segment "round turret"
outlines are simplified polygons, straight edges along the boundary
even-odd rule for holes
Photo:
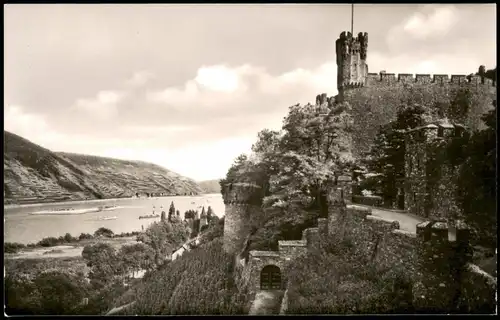
[[[258,185],[250,183],[232,183],[227,185],[226,186],[223,195],[225,206],[224,229],[224,250],[229,253],[236,253],[242,250],[243,242],[249,231],[250,213],[260,210],[261,200],[262,202],[261,189]]]

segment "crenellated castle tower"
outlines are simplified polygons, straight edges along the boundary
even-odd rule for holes
[[[342,32],[339,38],[336,42],[336,49],[338,73],[337,78],[337,86],[340,92],[341,88],[352,86],[358,86],[365,83],[368,72],[368,66],[366,62],[367,57],[368,39],[368,34],[360,32],[356,38],[349,32]]]

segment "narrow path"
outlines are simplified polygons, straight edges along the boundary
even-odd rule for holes
[[[257,293],[250,309],[249,315],[262,315],[279,314],[279,313],[284,292],[283,290],[261,290],[257,292]]]
[[[352,204],[360,207],[370,208],[372,211],[372,215],[380,217],[386,219],[398,221],[400,225],[400,229],[408,232],[416,233],[416,225],[422,222],[426,221],[426,219],[407,212],[403,210],[387,209],[358,204]],[[456,236],[454,231],[449,231],[449,240],[455,240]]]

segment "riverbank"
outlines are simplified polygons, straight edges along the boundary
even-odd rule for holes
[[[118,250],[124,245],[137,243],[136,236],[131,236],[129,237],[123,237],[105,238],[105,237],[90,239],[86,239],[73,243],[47,247],[27,247],[22,249],[15,253],[4,253],[4,259],[39,259],[62,258],[68,258],[81,257],[84,246],[99,243],[108,243]]]
[[[209,195],[218,194],[219,193],[202,193],[197,195],[172,195],[149,197],[136,197],[136,196],[116,198],[95,199],[79,200],[67,200],[55,201],[51,199],[47,199],[47,201],[45,201],[34,203],[12,203],[4,204],[4,209],[25,208],[50,205],[80,204],[85,203],[97,203],[109,201],[119,201],[135,199],[154,199],[172,197],[182,198],[197,197]]]

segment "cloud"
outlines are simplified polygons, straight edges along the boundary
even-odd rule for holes
[[[207,67],[203,67],[198,70],[196,78],[194,80],[196,83],[206,88],[214,91],[229,92],[233,92],[238,89],[239,83],[238,70],[231,69],[225,66],[217,65],[218,66]]]
[[[48,142],[61,139],[61,135],[51,130],[44,115],[38,114],[33,114],[25,113],[23,107],[16,105],[7,105],[4,111],[4,129],[7,131],[12,132],[26,138],[33,137],[38,137],[40,141]]]
[[[417,38],[434,37],[441,37],[449,33],[452,29],[459,21],[459,11],[453,6],[449,6],[437,7],[433,5],[424,8],[425,12],[418,12],[411,16],[405,23],[402,29],[409,34]]]
[[[387,33],[386,40],[390,53],[412,52],[417,55],[422,54],[429,54],[440,50],[445,51],[449,54],[453,52],[452,46],[463,46],[457,40],[461,38],[460,34],[462,30],[467,34],[467,31],[462,29],[470,27],[459,22],[466,20],[463,11],[452,5],[425,5],[419,10],[405,17],[400,23],[393,25]]]
[[[126,84],[135,87],[140,87],[146,85],[150,80],[155,78],[154,74],[148,71],[141,71],[134,73],[132,77],[126,81]]]
[[[110,118],[118,113],[118,103],[124,98],[125,94],[124,92],[112,91],[101,91],[97,93],[96,98],[88,99],[78,99],[75,104],[76,108],[84,111],[89,113],[94,117],[105,120]]]
[[[267,97],[270,102],[280,97],[282,101],[282,106],[270,106],[271,109],[278,108],[285,108],[299,101],[303,103],[314,100],[314,94],[326,91],[333,95],[336,88],[336,64],[328,62],[313,70],[297,69],[275,76],[268,73],[264,68],[247,64],[230,68],[226,66],[217,65],[200,67],[195,77],[189,80],[181,87],[169,87],[159,91],[149,91],[146,98],[151,102],[174,106],[180,108],[198,108],[202,107],[233,110],[243,109],[250,104],[260,103],[265,105],[269,103],[264,100],[257,100],[258,97]],[[254,106],[253,110],[259,110],[258,106]]]

